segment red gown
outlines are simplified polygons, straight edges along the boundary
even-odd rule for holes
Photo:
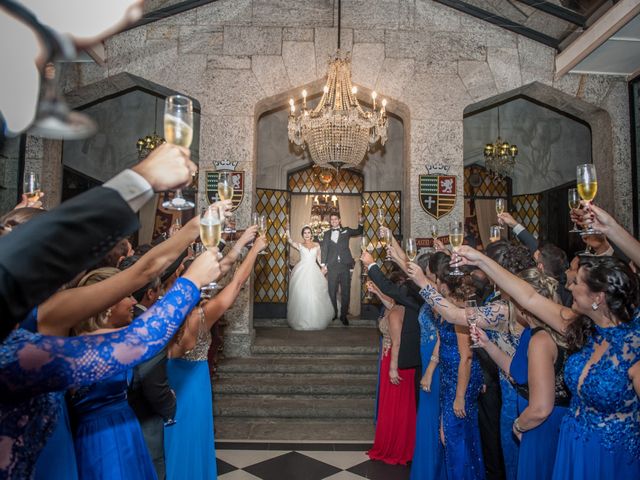
[[[380,364],[379,381],[378,409],[374,443],[373,447],[367,453],[371,460],[379,460],[389,464],[398,464],[405,465],[412,460],[414,451],[416,431],[416,415],[414,369],[399,369],[399,375],[402,379],[398,385],[392,384],[389,378],[389,371],[391,359],[391,341],[388,331],[388,320],[386,315],[380,322],[379,327],[383,335],[383,352]]]

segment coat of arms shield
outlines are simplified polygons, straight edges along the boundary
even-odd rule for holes
[[[419,175],[420,188],[419,191],[420,203],[424,211],[436,219],[438,219],[451,212],[456,202],[456,177],[449,175]]]
[[[233,188],[232,207],[231,211],[235,211],[243,200],[244,194],[244,171],[230,171]],[[219,170],[215,171],[210,171],[206,172],[206,193],[207,201],[211,204],[218,200],[219,197],[218,192],[218,184],[219,174],[224,170]]]

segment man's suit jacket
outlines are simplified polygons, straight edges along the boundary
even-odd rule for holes
[[[398,357],[398,367],[403,369],[410,368],[415,368],[421,366],[420,343],[420,326],[418,320],[419,311],[424,301],[420,296],[417,288],[412,282],[399,286],[389,280],[382,272],[379,266],[374,263],[368,271],[369,278],[380,288],[381,292],[390,297],[397,303],[405,307],[405,312],[402,326],[400,347]]]
[[[332,229],[327,230],[324,234],[321,244],[321,255],[322,263],[327,266],[334,266],[338,264],[343,264],[352,269],[355,263],[349,247],[349,241],[351,237],[362,235],[364,226],[360,225],[356,230],[348,227],[341,227],[338,229],[339,233],[337,244],[331,240]]]
[[[73,198],[47,213],[36,217],[0,238],[0,338],[2,338],[37,305],[54,293],[59,287],[84,269],[94,264],[106,254],[121,238],[137,229],[139,225],[137,216],[117,191],[107,187],[97,187]]]

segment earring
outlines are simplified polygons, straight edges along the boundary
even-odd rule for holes
[[[599,305],[594,301],[591,306],[592,310],[596,311],[599,307]]]

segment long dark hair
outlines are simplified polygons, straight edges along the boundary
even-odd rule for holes
[[[593,292],[604,292],[607,309],[622,323],[628,323],[634,318],[634,314],[639,302],[639,293],[638,278],[624,262],[614,257],[606,256],[604,257],[589,257],[581,259],[580,267],[586,273],[584,277],[587,287]],[[577,350],[581,348],[594,330],[593,321],[585,315],[581,315],[568,327],[566,336],[570,348]]]

